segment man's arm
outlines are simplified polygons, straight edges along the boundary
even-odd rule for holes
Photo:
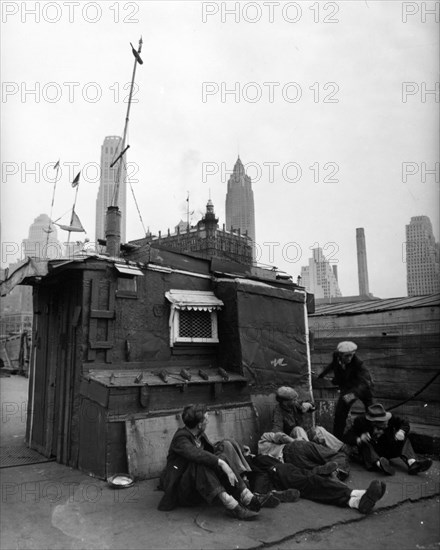
[[[194,462],[205,465],[209,467],[214,468],[218,466],[218,458],[212,453],[196,446],[189,433],[182,432],[182,433],[176,435],[171,444],[172,451],[183,457],[190,462]]]

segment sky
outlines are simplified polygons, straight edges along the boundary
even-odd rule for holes
[[[296,278],[316,247],[321,246],[332,264],[337,262],[341,295],[358,295],[356,227],[365,229],[370,292],[381,298],[406,296],[405,227],[413,216],[428,215],[439,241],[439,181],[438,2],[357,1],[333,2],[207,2],[166,0],[133,2],[2,2],[1,62],[2,66],[1,133],[2,180],[1,197],[2,267],[19,258],[22,242],[38,214],[50,214],[56,161],[62,166],[51,217],[68,223],[75,194],[70,182],[81,168],[82,172],[75,210],[93,243],[101,145],[107,135],[122,135],[126,114],[128,90],[134,63],[130,43],[137,47],[141,35],[143,65],[138,65],[128,135],[127,240],[144,237],[144,230],[131,192],[132,187],[145,227],[155,234],[172,229],[186,214],[188,192],[193,224],[201,217],[211,196],[220,225],[224,223],[227,180],[239,155],[253,183],[258,262],[273,265]],[[64,242],[68,235],[59,229],[58,238]]]

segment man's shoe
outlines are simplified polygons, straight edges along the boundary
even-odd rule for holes
[[[227,510],[227,514],[232,517],[236,519],[247,521],[249,521],[253,520],[258,516],[258,512],[250,510],[238,504],[236,507],[230,510]]]
[[[380,471],[381,471],[387,475],[391,476],[395,474],[395,469],[385,457],[380,457],[379,462],[380,463],[379,467]]]
[[[386,484],[378,480],[373,480],[370,484],[365,493],[361,498],[358,506],[359,512],[363,514],[367,514],[371,512],[375,505],[377,501],[381,499],[385,493],[386,489]]]
[[[343,469],[339,468],[336,471],[336,476],[339,480],[343,482],[344,481],[349,477],[349,472]]]
[[[248,509],[254,511],[258,512],[262,507],[269,508],[275,508],[280,504],[280,500],[271,492],[266,494],[261,494],[255,493],[251,501],[247,506]]]
[[[292,488],[280,491],[272,491],[272,494],[281,502],[295,502],[299,500],[300,498],[300,492],[296,489]]]
[[[432,465],[432,460],[430,459],[418,459],[408,467],[408,474],[411,475],[415,475],[421,472],[427,471]]]
[[[323,465],[314,468],[313,472],[319,475],[324,476],[329,476],[338,469],[338,463],[334,461],[329,461]]]

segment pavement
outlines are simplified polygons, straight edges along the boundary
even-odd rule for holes
[[[371,536],[374,536],[376,550],[440,548],[440,463],[435,460],[431,469],[417,476],[409,476],[397,460],[396,476],[380,478],[388,483],[386,494],[377,504],[372,514],[365,516],[355,510],[317,503],[302,499],[294,503],[283,503],[274,509],[263,509],[256,521],[244,522],[228,517],[221,506],[176,509],[170,512],[161,512],[156,509],[163,492],[157,491],[157,480],[137,481],[131,488],[113,489],[106,482],[54,462],[0,468],[1,501],[0,548],[5,550],[26,549],[94,550],[133,549],[160,550],[201,549],[310,548],[340,549],[342,539],[346,544],[345,548],[372,548]],[[354,463],[348,483],[349,488],[364,489],[375,476]],[[394,531],[397,521],[400,516],[400,543],[393,547]],[[21,416],[21,406],[16,413]]]

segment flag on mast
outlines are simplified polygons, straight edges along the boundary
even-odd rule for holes
[[[72,182],[72,184],[71,184],[73,188],[77,187],[79,183],[80,175],[81,172],[78,172],[78,173]]]
[[[131,42],[130,43],[132,50],[132,52],[138,63],[142,65],[143,63],[143,61],[139,54],[141,50],[141,43],[140,41],[139,52],[135,49]]]
[[[71,224],[70,226],[59,224],[54,222],[56,226],[57,225],[62,229],[69,232],[86,232],[82,225],[80,220],[75,211],[73,211]]]

